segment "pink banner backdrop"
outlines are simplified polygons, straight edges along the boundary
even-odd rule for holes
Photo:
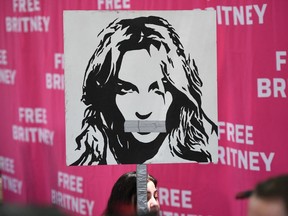
[[[4,202],[46,204],[54,203],[70,215],[100,215],[104,210],[112,185],[122,173],[136,169],[135,165],[126,166],[122,165],[81,167],[66,167],[65,162],[65,119],[63,33],[63,10],[172,10],[215,9],[217,14],[218,113],[219,137],[219,164],[200,165],[192,164],[148,165],[148,171],[159,180],[159,192],[162,216],[219,216],[228,215],[238,216],[246,215],[246,201],[235,200],[235,193],[250,188],[258,181],[288,171],[287,143],[288,135],[286,125],[288,121],[287,105],[288,57],[287,0],[262,0],[238,1],[212,0],[208,1],[198,0],[98,0],[93,1],[77,0],[1,0],[0,13],[0,98],[1,102],[0,123],[0,172],[3,178]]]

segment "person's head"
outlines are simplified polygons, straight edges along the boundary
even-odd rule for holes
[[[283,175],[275,177],[269,178],[268,180],[261,182],[255,187],[249,200],[248,209],[248,216],[288,216],[288,175]]]
[[[288,174],[284,175],[280,175],[275,177],[272,177],[264,181],[258,183],[253,190],[239,193],[236,197],[242,199],[249,198],[248,203],[248,216],[288,216]]]
[[[98,36],[101,40],[89,61],[84,75],[82,100],[87,107],[83,124],[94,125],[103,135],[103,141],[107,142],[118,163],[142,163],[151,158],[159,148],[158,144],[162,143],[168,133],[171,145],[170,149],[179,157],[196,161],[211,161],[211,154],[204,148],[208,143],[209,137],[205,130],[202,120],[208,118],[201,108],[201,90],[202,82],[199,76],[196,64],[185,53],[179,37],[172,26],[164,19],[160,17],[150,16],[131,19],[113,20]],[[142,132],[124,133],[124,124],[126,120],[137,121],[165,121],[167,133],[151,132]],[[128,157],[122,151],[129,148],[136,143],[149,144],[151,148],[156,149],[154,153],[139,161],[126,161]],[[78,140],[84,137],[82,133]],[[217,126],[209,121],[210,125]],[[190,155],[193,150],[194,154]]]
[[[104,211],[104,216],[116,216],[114,215],[123,216],[128,216],[133,215],[133,216],[137,214],[137,185],[136,187],[137,176],[135,170],[134,172],[129,172],[124,174],[117,180],[112,189],[107,205],[105,212]],[[159,212],[160,207],[159,206],[157,188],[157,180],[152,176],[148,174],[147,181],[147,207],[149,212]]]

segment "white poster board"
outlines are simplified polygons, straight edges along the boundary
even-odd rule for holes
[[[66,157],[67,165],[137,164],[163,163],[218,162],[217,115],[217,81],[216,46],[216,14],[214,10],[196,11],[64,11],[65,94],[66,100]]]

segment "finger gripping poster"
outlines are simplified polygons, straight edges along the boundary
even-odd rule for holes
[[[216,18],[215,11],[203,10],[193,11],[64,11],[65,94],[66,98],[66,151],[67,165],[144,164],[159,163],[217,162],[217,149],[218,145],[217,132],[217,76],[216,53]]]

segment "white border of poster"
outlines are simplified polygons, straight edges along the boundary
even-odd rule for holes
[[[99,145],[106,139],[102,137],[95,139],[96,134],[100,134],[96,127],[93,135],[89,135],[82,136],[83,142],[79,149],[75,141],[76,137],[83,132],[82,124],[85,110],[88,107],[81,101],[82,95],[83,84],[85,80],[84,76],[89,60],[99,45],[101,37],[97,36],[103,29],[107,29],[108,24],[115,20],[132,19],[137,17],[154,16],[160,17],[168,21],[178,35],[183,46],[186,57],[191,59],[191,65],[195,61],[200,78],[204,85],[200,87],[201,93],[201,110],[203,110],[207,119],[217,125],[218,121],[217,110],[217,61],[216,57],[217,53],[216,38],[216,12],[212,10],[196,10],[190,11],[185,11],[64,11],[64,48],[65,64],[66,130],[66,159],[67,165],[71,165],[81,157],[83,160],[76,165],[118,164],[121,163],[179,163],[206,162],[182,158],[170,152],[173,145],[163,142],[157,152],[154,156],[139,162],[121,161],[120,157],[115,156],[115,150],[111,149],[108,142],[108,147],[104,148]],[[218,162],[218,147],[217,128],[212,135],[213,128],[206,127],[206,123],[202,123],[210,140],[206,144],[205,149],[210,155],[210,159],[207,162]],[[99,153],[98,157],[103,156],[103,149],[105,149],[105,163],[100,163],[95,161],[95,155],[87,155],[83,157],[85,150],[85,139],[87,144],[93,138],[91,150]],[[165,118],[161,117],[155,117],[152,121],[165,124]],[[204,149],[198,148],[200,145],[190,145],[190,149],[201,152]],[[140,66],[136,65],[143,70],[147,65]],[[145,143],[148,150],[149,148],[149,143]],[[132,108],[126,112],[134,112]],[[145,131],[139,134],[145,134]]]

